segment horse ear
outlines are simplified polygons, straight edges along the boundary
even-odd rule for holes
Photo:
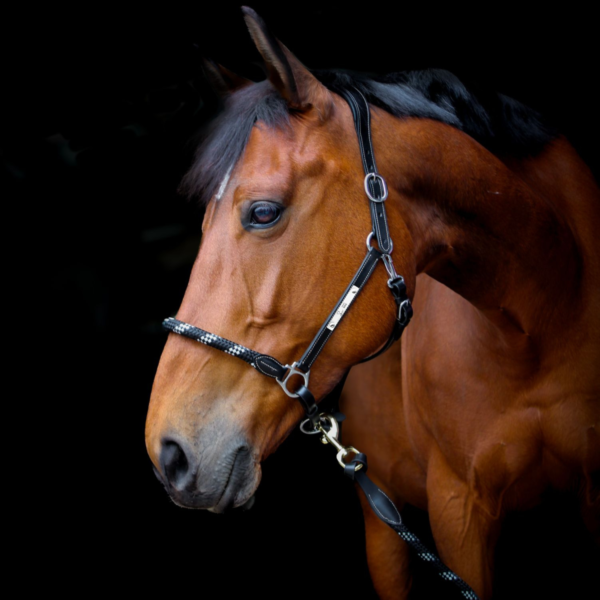
[[[243,6],[242,11],[248,28],[256,46],[265,61],[269,80],[291,107],[297,110],[305,111],[314,106],[321,114],[322,118],[329,114],[333,106],[332,96],[328,89],[315,78],[310,72],[288,49],[271,34],[262,18],[253,9]]]
[[[252,81],[238,75],[221,65],[209,59],[203,58],[203,68],[206,76],[215,91],[221,96],[225,96],[242,88],[252,84]]]

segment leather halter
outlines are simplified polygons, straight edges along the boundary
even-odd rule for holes
[[[190,338],[243,360],[264,375],[274,378],[288,396],[298,398],[305,410],[307,418],[300,426],[304,433],[322,435],[322,442],[332,444],[338,451],[337,458],[347,476],[359,484],[376,515],[393,529],[416,551],[418,556],[436,570],[442,578],[455,584],[466,600],[478,600],[477,596],[465,582],[444,565],[436,555],[428,551],[418,538],[406,528],[396,507],[386,494],[375,485],[367,475],[367,456],[352,447],[343,447],[339,442],[339,421],[344,419],[344,415],[319,413],[316,401],[309,389],[310,369],[348,309],[367,282],[381,259],[389,275],[387,283],[398,308],[397,316],[389,339],[380,350],[360,362],[367,362],[385,351],[401,336],[413,313],[403,277],[396,273],[391,255],[394,246],[390,236],[385,206],[388,190],[384,179],[377,171],[372,144],[369,104],[360,90],[346,90],[343,94],[351,109],[358,138],[365,176],[364,185],[370,204],[372,231],[367,238],[367,254],[348,286],[300,359],[291,365],[284,365],[272,356],[266,355],[174,318],[167,318],[163,323],[164,328],[174,333]],[[287,383],[293,375],[302,376],[304,383],[295,391],[288,390]],[[373,237],[377,240],[378,249],[370,245]]]

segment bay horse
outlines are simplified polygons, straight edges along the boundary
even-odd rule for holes
[[[371,221],[363,187],[361,160],[350,108],[341,95],[350,88],[360,91],[370,103],[374,152],[390,191],[386,202],[396,270],[404,276],[415,315],[400,341],[371,363],[357,364],[387,343],[397,310],[387,288],[385,268],[378,267],[310,371],[310,387],[318,401],[330,393],[351,367],[341,398],[345,442],[369,455],[369,474],[399,507],[407,503],[427,510],[439,557],[483,598],[491,598],[495,546],[506,514],[537,505],[546,489],[575,490],[586,527],[600,541],[600,371],[600,251],[596,233],[600,227],[600,192],[591,173],[568,142],[534,111],[507,97],[480,93],[442,70],[369,77],[337,72],[311,72],[271,34],[255,11],[244,7],[244,19],[266,66],[267,80],[254,84],[213,63],[208,69],[227,101],[181,187],[206,203],[201,246],[177,318],[290,363],[304,351],[363,260]],[[259,484],[262,460],[276,450],[303,417],[302,406],[271,381],[233,357],[171,333],[159,363],[147,416],[146,445],[155,469],[176,504],[219,512],[248,502]],[[384,599],[407,598],[411,582],[406,544],[374,515],[362,494],[368,562],[376,592]]]

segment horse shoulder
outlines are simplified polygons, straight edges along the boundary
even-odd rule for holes
[[[574,388],[572,378],[568,381],[554,373],[544,373],[534,353],[508,358],[500,352],[500,341],[486,334],[490,329],[483,316],[464,299],[427,276],[420,276],[415,297],[415,319],[403,342],[403,380],[406,430],[418,461],[426,471],[432,452],[440,451],[449,466],[495,514],[501,506],[535,504],[548,482],[564,488],[586,463],[590,472],[594,469],[596,452],[590,446],[598,421],[598,398],[591,393],[578,393]]]

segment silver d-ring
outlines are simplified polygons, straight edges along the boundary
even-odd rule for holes
[[[374,232],[370,232],[366,240],[367,251],[370,251],[371,249],[371,245],[370,243],[374,235]]]
[[[367,237],[366,242],[367,250],[369,251],[372,249],[371,242],[374,236],[374,232],[371,232]],[[393,249],[393,242],[390,238],[390,249],[388,253],[385,254],[389,254],[388,255],[392,253]]]
[[[388,190],[387,185],[384,179],[381,175],[377,173],[371,172],[366,175],[364,181],[364,187],[367,195],[371,201],[376,202],[381,202],[385,201],[388,196]],[[379,198],[372,195],[369,187],[369,182],[371,178],[379,180],[383,191],[383,195]]]
[[[297,368],[298,364],[296,361],[291,366],[286,364],[285,367],[289,369],[288,373],[286,375],[283,380],[275,379],[276,381],[287,395],[293,398],[299,397],[298,393],[290,392],[287,387],[287,383],[291,376],[296,375],[300,375],[304,380],[304,386],[308,388],[309,380],[310,370],[305,373]]]

